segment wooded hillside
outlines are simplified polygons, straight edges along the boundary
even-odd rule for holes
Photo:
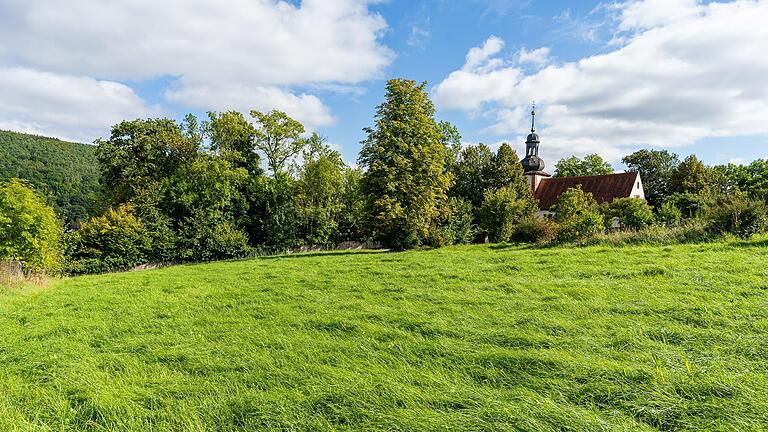
[[[100,188],[98,163],[95,154],[96,146],[67,142],[52,138],[0,130],[0,181],[12,178],[25,179],[44,195],[62,219],[69,223],[85,219],[92,214],[97,202]]]

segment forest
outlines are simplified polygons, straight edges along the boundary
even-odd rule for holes
[[[113,126],[109,139],[99,139],[91,146],[8,132],[0,133],[0,260],[21,260],[32,271],[77,274],[125,270],[144,263],[198,262],[276,253],[310,245],[330,247],[348,241],[375,243],[396,250],[478,242],[519,242],[543,245],[560,244],[697,242],[728,236],[747,238],[766,229],[766,201],[768,197],[768,161],[759,160],[747,165],[707,166],[693,154],[681,160],[675,153],[656,149],[639,150],[623,158],[625,166],[642,174],[648,200],[625,198],[601,205],[578,187],[561,195],[553,220],[534,217],[538,207],[526,181],[517,153],[506,143],[493,150],[484,144],[463,146],[458,128],[435,118],[435,109],[426,91],[426,84],[399,78],[388,81],[385,100],[378,106],[355,167],[348,166],[322,135],[307,132],[303,125],[281,111],[209,112],[203,120],[189,114],[181,123],[167,118],[127,120]],[[603,174],[613,172],[611,165],[597,155],[561,159],[555,167],[558,176]],[[618,232],[609,228],[616,218],[624,228]]]

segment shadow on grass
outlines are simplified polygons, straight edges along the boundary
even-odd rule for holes
[[[356,250],[334,251],[317,251],[299,252],[288,254],[276,255],[272,255],[256,257],[253,259],[264,260],[286,259],[297,258],[302,258],[322,256],[333,256],[356,255],[384,254],[390,252],[388,249],[383,249],[379,250]]]
[[[530,250],[551,249],[557,246],[559,246],[556,244],[547,243],[545,244],[517,243],[501,243],[497,244],[491,244],[488,248],[492,250],[508,250],[512,249],[521,250]]]
[[[759,240],[741,240],[735,241],[730,243],[730,246],[734,248],[768,248],[768,239],[763,239]]]

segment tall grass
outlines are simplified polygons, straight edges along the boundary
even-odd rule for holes
[[[273,257],[68,279],[38,290],[0,293],[0,430],[128,431],[201,430],[522,430],[539,431],[759,430],[768,428],[768,251],[764,240],[698,245],[560,248],[539,249],[506,245],[466,246],[398,253],[341,252]]]

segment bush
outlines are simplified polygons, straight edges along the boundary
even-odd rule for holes
[[[700,219],[704,217],[707,212],[715,203],[714,197],[708,193],[677,193],[670,196],[666,202],[671,204],[680,210],[683,217],[687,219]]]
[[[450,198],[442,207],[441,214],[438,222],[432,226],[426,239],[427,244],[433,247],[440,247],[455,244],[465,244],[469,243],[473,240],[476,230],[473,224],[472,204],[470,202],[460,198]]]
[[[23,261],[26,268],[33,272],[44,272],[55,273],[60,270],[61,260],[60,241],[62,230],[53,209],[29,186],[16,178],[0,184],[0,260],[18,260]]]
[[[768,218],[765,204],[760,201],[751,200],[743,195],[734,195],[719,199],[718,204],[711,209],[708,214],[709,228],[713,233],[720,234],[730,233],[744,239],[748,238],[755,234],[764,232],[768,226]]]
[[[526,218],[532,217],[536,208],[535,202],[526,196],[520,196],[519,192],[515,188],[508,186],[495,190],[486,192],[483,203],[478,212],[478,217],[480,228],[487,233],[491,242],[505,242],[510,240],[516,224],[520,221]]]
[[[233,226],[230,222],[220,220],[220,215],[202,212],[185,221],[181,225],[178,237],[177,250],[177,258],[182,261],[206,261],[237,258],[248,256],[251,252],[247,234]]]
[[[80,231],[71,233],[66,236],[66,243],[67,257],[66,269],[68,273],[73,274],[95,273],[124,270],[146,262],[147,256],[152,246],[149,234],[142,221],[135,215],[133,205],[121,205],[116,209],[108,209],[104,215],[92,218],[83,224]]]
[[[707,242],[719,238],[711,234],[707,229],[706,225],[700,222],[691,222],[680,226],[674,227],[670,227],[659,225],[653,225],[638,231],[620,231],[608,233],[600,233],[589,238],[579,242],[579,245],[608,245],[613,246],[636,245],[652,245],[657,246],[664,245]]]
[[[617,218],[622,228],[637,230],[644,228],[650,225],[654,222],[654,216],[652,207],[644,200],[637,198],[618,198],[609,203],[604,204],[601,208],[604,216],[607,228],[611,228],[612,219]]]
[[[679,226],[682,219],[682,213],[673,203],[669,202],[664,202],[658,210],[656,217],[657,222],[665,226],[670,227],[674,227]]]
[[[555,221],[560,227],[558,234],[557,241],[564,242],[581,240],[588,238],[603,231],[604,221],[603,215],[599,211],[597,204],[593,198],[591,193],[585,193],[581,188],[581,186],[577,186],[566,191],[559,197],[553,209],[555,212]]]
[[[554,221],[547,219],[543,219],[535,217],[530,217],[523,220],[515,226],[511,238],[512,242],[542,244],[554,241],[557,237],[559,229],[558,225]]]

